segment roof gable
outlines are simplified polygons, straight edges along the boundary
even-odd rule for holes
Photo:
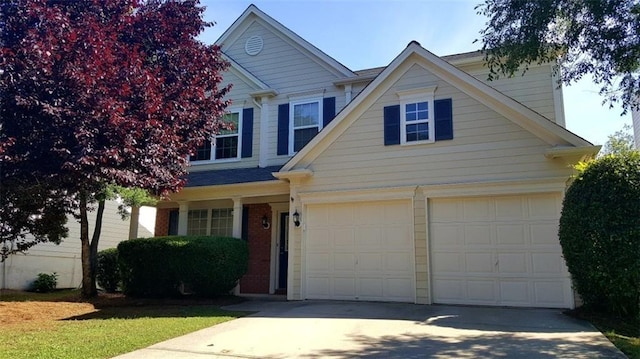
[[[592,147],[592,144],[564,128],[470,75],[459,69],[420,46],[417,42],[411,42],[403,52],[399,55],[350,103],[339,113],[333,121],[289,161],[282,167],[281,172],[290,170],[303,161],[307,164],[314,160],[332,143],[367,109],[387,90],[397,81],[408,68],[416,64],[421,66],[440,78],[448,82],[459,90],[518,125],[552,146]]]
[[[231,44],[253,23],[257,21],[271,29],[293,45],[306,55],[340,77],[344,78],[353,77],[358,77],[355,73],[339,62],[317,48],[281,24],[277,21],[260,10],[252,3],[243,13],[221,36],[215,43],[219,45],[224,52],[225,45]]]

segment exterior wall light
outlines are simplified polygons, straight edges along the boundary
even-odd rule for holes
[[[262,227],[265,229],[269,229],[270,227],[270,223],[268,218],[267,215],[264,215],[261,220]]]
[[[300,226],[300,215],[296,209],[292,217],[293,218],[293,222],[296,228]]]

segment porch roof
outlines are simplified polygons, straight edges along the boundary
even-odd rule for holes
[[[187,175],[187,182],[185,187],[195,187],[208,186],[223,185],[243,183],[258,182],[277,180],[277,178],[273,177],[272,172],[278,172],[282,165],[259,168],[258,167],[230,169],[210,170],[204,171],[192,172]]]

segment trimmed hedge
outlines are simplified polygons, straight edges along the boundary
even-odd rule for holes
[[[109,248],[98,252],[97,259],[97,269],[96,276],[98,285],[104,289],[107,293],[115,293],[119,287],[121,280],[118,265],[118,250],[115,248]]]
[[[559,231],[559,237],[565,259],[575,287],[586,306],[619,314],[639,316],[640,303],[640,152],[626,154],[606,156],[588,164],[568,188],[564,199]]]
[[[236,238],[200,236],[171,236],[169,237],[141,238],[121,242],[118,246],[120,271],[124,293],[131,296],[148,297],[162,297],[178,295],[182,286],[190,287],[197,296],[213,296],[227,293],[235,287],[238,281],[248,270],[248,247],[245,241]]]

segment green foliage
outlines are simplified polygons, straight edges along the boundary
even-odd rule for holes
[[[640,224],[640,152],[630,152],[622,154],[606,156],[589,163],[575,179],[566,192],[560,221],[559,236],[564,256],[575,287],[587,307],[627,315],[639,315],[640,301]]]
[[[118,250],[115,248],[110,248],[98,252],[97,259],[97,271],[96,275],[98,284],[108,293],[115,293],[120,285],[121,280],[118,265]]]
[[[598,155],[602,156],[612,154],[623,154],[631,152],[636,150],[634,146],[634,139],[631,126],[629,124],[625,124],[621,130],[616,132],[612,135],[608,135],[608,140],[605,144]]]
[[[248,247],[245,241],[236,238],[199,236],[171,236],[169,237],[145,238],[134,239],[121,242],[118,246],[120,270],[122,276],[123,290],[127,295],[145,297],[161,297],[177,295],[182,284],[190,286],[197,295],[210,296],[227,293],[234,288],[240,278],[248,269]]]
[[[481,31],[483,48],[493,78],[501,74],[511,76],[533,63],[553,62],[560,60],[561,71],[558,75],[566,85],[576,81],[586,74],[591,74],[595,83],[601,86],[600,94],[612,103],[621,102],[625,112],[635,104],[635,99],[640,93],[640,19],[640,5],[637,0],[608,0],[586,1],[563,0],[527,1],[517,0],[486,0],[476,8],[479,14],[488,18],[485,29]]]
[[[106,187],[103,195],[105,199],[114,199],[119,198],[123,201],[118,207],[118,213],[125,221],[130,215],[128,209],[135,206],[137,207],[144,206],[153,206],[157,203],[158,199],[146,190],[141,188],[132,187],[128,188],[112,184]]]
[[[57,279],[58,275],[55,272],[51,274],[43,273],[39,273],[36,280],[32,283],[32,289],[37,292],[41,292],[44,293],[53,291],[57,285]]]

